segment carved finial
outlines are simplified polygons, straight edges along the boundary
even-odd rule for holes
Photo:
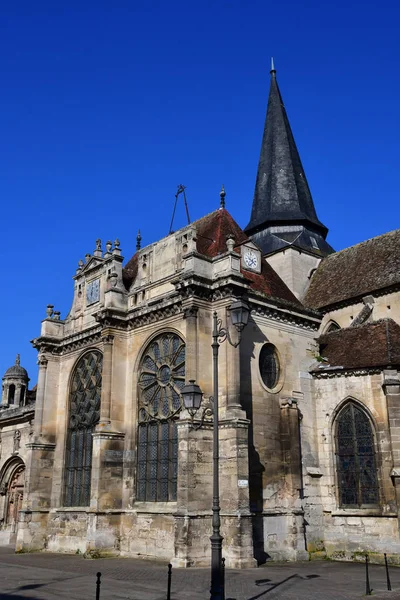
[[[220,193],[220,206],[221,208],[225,208],[225,200],[226,194],[225,189],[223,184]]]
[[[227,248],[229,252],[233,252],[233,251],[235,244],[235,239],[233,235],[232,234],[228,234],[226,238],[226,242]]]
[[[112,243],[111,241],[107,241],[106,244],[106,249],[107,253],[111,253],[110,252],[112,248]]]
[[[78,263],[78,268],[81,269],[83,268],[85,263],[84,263],[82,259],[80,259]]]
[[[60,318],[61,312],[59,311],[54,311],[54,320],[60,320],[61,316]]]
[[[272,56],[271,58],[271,67],[270,74],[275,76],[276,72],[274,64],[274,60]]]
[[[139,228],[136,240],[136,249],[137,251],[140,250],[141,246],[141,242],[142,238],[140,231],[140,229]]]
[[[88,254],[85,254],[85,259],[86,263],[90,260],[91,256],[90,253],[86,253]]]
[[[100,250],[100,251],[102,250],[101,245],[101,239],[97,239],[96,242],[96,250]]]
[[[54,305],[49,305],[51,304],[47,305],[46,314],[47,314],[47,318],[51,318],[53,314]]]
[[[120,246],[120,242],[118,238],[117,238],[114,243],[114,247],[117,248],[121,247]]]
[[[16,358],[15,364],[18,366],[20,366],[20,354],[18,354],[17,353]]]

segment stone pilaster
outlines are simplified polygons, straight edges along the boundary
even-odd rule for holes
[[[300,416],[296,398],[282,398],[280,404],[281,477],[282,477],[281,491],[277,497],[278,501],[274,507],[264,511],[264,530],[265,552],[275,560],[308,560],[308,553],[305,546],[304,527],[304,510],[302,506],[302,469],[299,420]]]
[[[392,458],[392,463],[391,476],[395,488],[399,527],[400,530],[400,378],[399,373],[395,370],[386,370],[384,373],[383,389],[386,396],[388,419],[389,423],[390,443]]]
[[[100,421],[97,427],[98,430],[107,430],[111,428],[111,402],[112,380],[113,354],[113,348],[114,336],[107,331],[105,331],[102,336],[103,344],[103,356],[102,379],[100,414]]]
[[[183,312],[184,318],[186,321],[186,380],[189,381],[198,379],[198,341],[197,324],[198,307],[191,305],[184,308]]]
[[[92,510],[101,511],[109,509],[122,509],[122,503],[123,460],[124,454],[124,440],[125,434],[111,431],[95,431],[93,435],[92,469],[91,478],[91,494],[90,507]]]
[[[38,361],[39,368],[38,377],[35,408],[34,433],[34,437],[35,441],[40,441],[42,436],[43,418],[44,405],[48,360],[44,354],[39,354]]]
[[[55,453],[55,444],[34,442],[26,445],[27,451],[25,486],[23,503],[18,530],[16,546],[16,551],[40,550],[45,548],[47,535],[46,533],[48,517],[51,501],[51,492]]]
[[[178,465],[177,510],[175,517],[175,555],[171,562],[175,566],[183,567],[194,566],[206,566],[210,564],[211,549],[210,538],[212,532],[211,513],[212,504],[213,468],[212,456],[213,440],[212,421],[207,419],[196,431],[188,414],[183,410],[178,426],[178,446],[179,450]],[[226,538],[223,544],[223,555],[226,559],[226,566],[232,568],[252,567],[257,565],[253,557],[251,515],[249,511],[248,464],[247,448],[248,442],[248,420],[223,419],[220,423],[220,483],[221,529],[222,535]],[[200,417],[193,422],[196,427],[200,425]]]

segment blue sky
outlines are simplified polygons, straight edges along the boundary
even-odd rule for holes
[[[348,2],[242,0],[189,2],[73,0],[66,2],[17,0],[3,4],[0,25],[1,84],[0,107],[0,182],[3,279],[0,318],[3,343],[0,352],[0,374],[14,362],[15,354],[20,351],[22,364],[29,370],[32,384],[36,382],[36,353],[28,342],[40,333],[40,323],[50,302],[66,316],[72,299],[73,277],[79,259],[95,249],[95,240],[119,239],[126,260],[134,253],[137,231],[140,227],[144,246],[168,233],[177,184],[185,183],[192,221],[218,207],[220,184],[225,183],[227,207],[243,228],[249,219],[268,93],[270,57],[274,55],[278,80],[320,218],[330,229],[329,241],[337,250],[399,226],[399,189],[400,121],[399,115],[400,9],[397,2]],[[182,203],[177,210],[175,229],[186,224]]]

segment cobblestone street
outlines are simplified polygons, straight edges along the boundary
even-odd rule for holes
[[[62,599],[85,600],[95,598],[96,572],[102,572],[101,600],[165,600],[167,585],[167,563],[126,558],[87,560],[80,556],[45,554],[28,554],[14,555],[11,549],[0,548],[0,598],[14,600],[25,598],[47,600]],[[242,570],[226,570],[226,598],[238,600],[273,600],[277,599],[294,600],[312,600],[316,599],[339,600],[354,600],[362,598],[365,593],[365,567],[361,564],[322,561],[291,564],[270,564],[256,569]],[[209,599],[209,584],[210,574],[208,569],[174,569],[172,576],[172,600],[194,599]],[[392,567],[390,572],[393,591],[387,593],[385,569],[381,566],[371,565],[369,570],[374,599],[400,599],[400,569]]]

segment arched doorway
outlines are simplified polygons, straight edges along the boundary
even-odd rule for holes
[[[24,492],[25,474],[25,465],[20,457],[12,457],[4,466],[0,478],[0,545],[14,543],[16,536],[18,526],[19,512],[21,510]]]

